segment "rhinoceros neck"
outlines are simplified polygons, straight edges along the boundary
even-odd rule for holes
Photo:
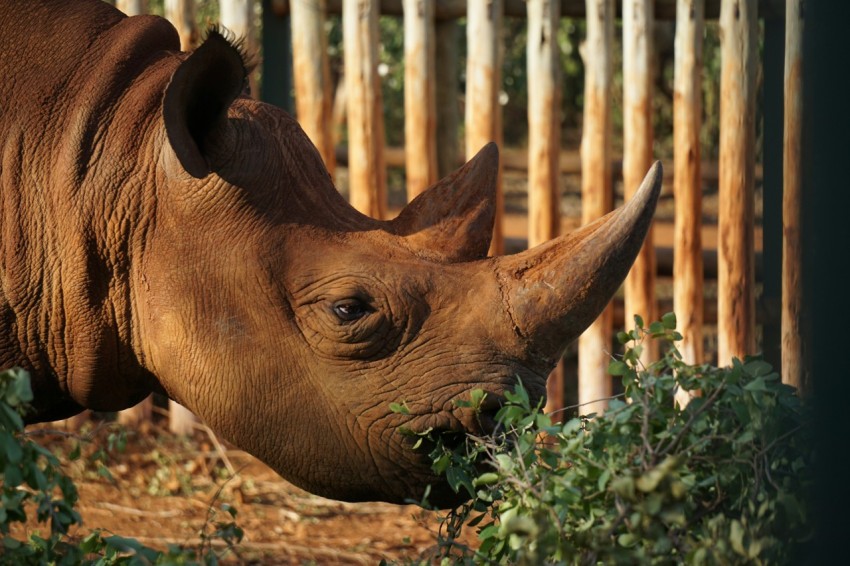
[[[146,201],[136,185],[144,140],[162,93],[138,86],[167,81],[163,63],[169,49],[177,49],[176,33],[163,21],[152,18],[127,18],[103,2],[40,2],[13,0],[0,2],[0,51],[4,54],[0,66],[0,100],[4,100],[0,117],[0,224],[0,366],[19,365],[31,370],[39,404],[35,418],[55,419],[78,410],[80,405],[107,410],[122,408],[141,398],[156,382],[140,366],[134,354],[127,273],[145,212],[141,203]]]

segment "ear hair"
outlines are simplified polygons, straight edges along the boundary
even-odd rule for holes
[[[221,36],[228,44],[237,51],[241,59],[246,78],[245,83],[247,88],[247,78],[257,67],[259,63],[259,54],[256,47],[249,45],[246,37],[237,36],[234,32],[220,24],[210,24],[207,28],[205,35],[205,39],[214,34]]]

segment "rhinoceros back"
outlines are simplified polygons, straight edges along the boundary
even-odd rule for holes
[[[132,129],[158,110],[162,88],[138,88],[139,79],[157,62],[172,57],[180,48],[176,32],[164,19],[148,16],[129,18],[101,0],[3,0],[0,4],[0,162],[0,368],[18,365],[31,371],[38,395],[40,418],[58,418],[75,412],[80,407],[70,396],[97,405],[97,396],[107,388],[94,382],[94,376],[119,367],[122,355],[115,328],[121,323],[107,297],[114,270],[101,259],[110,257],[105,229],[117,192],[127,189],[120,172],[138,160],[133,146],[139,144],[139,131]],[[109,387],[120,392],[114,397],[121,404],[137,394],[132,390],[123,395],[117,378]],[[168,76],[165,70],[152,82],[164,83]],[[122,121],[130,127],[117,127]]]

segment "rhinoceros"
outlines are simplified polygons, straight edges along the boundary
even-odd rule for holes
[[[316,149],[290,114],[246,94],[246,62],[238,46],[214,28],[192,53],[180,52],[177,33],[166,20],[152,16],[127,17],[100,0],[2,0],[0,10],[0,367],[21,366],[31,373],[35,398],[28,422],[62,419],[83,410],[115,411],[129,407],[155,391],[188,406],[221,436],[267,463],[283,477],[311,492],[336,499],[402,502],[420,497],[427,484],[434,484],[433,501],[451,502],[455,496],[432,473],[427,456],[412,449],[404,431],[491,432],[504,393],[521,381],[535,400],[544,397],[546,378],[563,351],[601,311],[623,280],[647,232],[661,185],[660,165],[653,166],[635,197],[620,210],[569,234],[513,256],[487,257],[493,224],[498,150],[492,144],[406,206],[393,220],[382,221],[359,214],[338,192]],[[476,387],[488,394],[478,413],[457,403]],[[391,411],[390,404],[403,402],[409,413]]]

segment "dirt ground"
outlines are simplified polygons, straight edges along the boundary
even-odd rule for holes
[[[316,497],[288,483],[252,456],[221,443],[208,432],[200,429],[192,438],[178,438],[168,432],[163,418],[141,430],[126,430],[126,448],[109,451],[105,461],[110,477],[104,474],[92,457],[99,448],[108,449],[110,434],[115,434],[117,425],[94,421],[82,430],[81,435],[55,434],[56,427],[48,424],[27,430],[34,440],[59,456],[65,471],[74,480],[80,495],[78,507],[84,525],[71,535],[82,538],[94,529],[136,539],[149,546],[165,550],[171,543],[196,548],[202,541],[201,533],[212,534],[215,521],[230,521],[229,515],[220,509],[224,503],[237,509],[235,521],[245,534],[235,553],[223,552],[229,562],[241,564],[377,564],[383,559],[403,564],[432,557],[436,551],[437,514],[417,507],[375,503],[347,503]],[[14,533],[19,536],[47,528],[32,521]],[[80,441],[80,436],[91,440],[82,442],[82,457],[69,463],[68,456]],[[224,545],[217,541],[215,549],[225,551]],[[237,471],[235,477],[227,468]]]

